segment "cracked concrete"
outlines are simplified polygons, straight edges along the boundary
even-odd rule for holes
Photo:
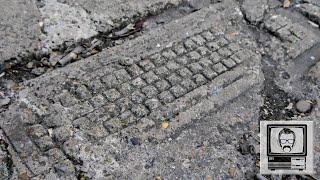
[[[285,10],[278,0],[246,0],[239,2],[228,0],[222,2],[205,0],[198,3],[194,1],[185,1],[189,4],[168,11],[184,10],[188,13],[164,13],[150,22],[155,23],[136,36],[114,45],[62,67],[51,68],[35,77],[25,81],[15,83],[5,78],[23,75],[23,68],[9,69],[4,73],[20,72],[1,79],[0,97],[10,98],[10,102],[0,108],[0,127],[3,132],[0,137],[8,144],[8,151],[0,151],[0,158],[10,154],[13,166],[0,162],[0,170],[7,179],[186,179],[248,179],[263,178],[259,173],[259,120],[311,120],[315,122],[315,127],[319,130],[319,50],[320,30],[308,21],[314,21],[314,11],[296,9],[299,2]],[[89,39],[104,31],[108,31],[139,18],[158,13],[171,6],[178,6],[182,1],[169,0],[131,1],[82,1],[68,0],[50,1],[37,1],[37,5],[43,18],[42,31],[47,35],[40,37],[48,50],[57,48],[62,43],[80,41]],[[320,138],[320,131],[315,134],[315,173],[311,176],[316,179],[320,178],[319,160],[320,154],[319,142]],[[310,108],[303,114],[295,106],[301,99],[311,103]],[[295,175],[278,177],[263,175],[267,179],[298,179],[304,177]],[[316,7],[314,1],[303,1],[302,5],[306,3]],[[160,19],[172,15],[167,20]]]
[[[2,22],[3,24],[1,32],[4,38],[1,42],[0,57],[1,72],[4,69],[3,64],[5,60],[12,64],[17,64],[23,60],[27,62],[35,58],[41,58],[49,56],[55,51],[60,52],[75,44],[82,44],[84,41],[102,34],[108,34],[113,30],[151,15],[155,15],[168,8],[177,6],[182,3],[182,0],[157,0],[143,1],[139,0],[133,1],[79,1],[40,0],[35,2],[27,0],[20,2],[16,1],[8,2],[2,6],[7,7],[6,11],[2,12]],[[18,58],[18,61],[13,61],[12,58]]]
[[[43,48],[45,48],[41,50],[44,52],[48,52],[53,49],[58,49],[60,45],[64,43],[71,44],[74,42],[78,42],[83,39],[87,39],[98,34],[94,25],[86,11],[80,7],[76,8],[77,7],[70,7],[69,5],[50,0],[45,2],[45,5],[39,8],[41,13],[43,26],[44,39],[42,39]]]
[[[253,0],[244,0],[244,1],[241,6],[241,7],[243,10],[246,18],[251,22],[255,24],[257,24],[263,20],[265,12],[268,8],[268,0],[259,1]]]
[[[11,58],[19,58],[26,56],[35,52],[40,49],[39,35],[40,37],[40,25],[39,27],[40,14],[36,6],[32,1],[28,0],[13,0],[11,1],[1,1],[1,7],[3,7],[0,16],[0,72],[4,69],[3,64],[5,60],[9,60]]]
[[[139,0],[133,1],[80,1],[71,0],[69,1],[43,1],[39,7],[44,22],[43,27],[45,35],[43,42],[44,51],[48,51],[56,49],[64,43],[70,44],[96,36],[99,33],[107,33],[114,29],[134,21],[131,20],[145,17],[151,14],[156,14],[166,8],[179,5],[182,2],[178,0],[157,0],[143,1]]]

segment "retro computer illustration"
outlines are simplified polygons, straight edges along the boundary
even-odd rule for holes
[[[268,169],[272,170],[279,169],[292,169],[305,170],[306,165],[307,145],[306,147],[307,141],[307,125],[267,125],[267,133],[268,143],[267,148],[268,154],[267,152],[268,160]]]
[[[264,174],[275,174],[279,173],[284,174],[305,174],[313,172],[313,123],[309,121],[265,121],[260,124],[261,132],[260,153],[261,151],[261,172]]]

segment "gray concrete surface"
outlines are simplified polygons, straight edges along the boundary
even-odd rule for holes
[[[35,1],[30,0],[24,1],[5,1],[1,2],[1,6],[6,8],[1,13],[1,35],[0,58],[0,63],[2,67],[5,60],[9,62],[16,63],[10,58],[16,58],[20,55],[26,59],[30,60],[30,56],[37,55],[39,57],[50,55],[53,51],[60,51],[65,48],[96,36],[100,33],[108,33],[112,30],[133,22],[150,15],[158,13],[167,8],[179,5],[183,1],[177,0],[121,1],[88,1],[76,0],[68,1],[46,0]]]
[[[307,6],[318,7],[316,3],[306,1],[302,3],[297,2],[285,9],[279,1],[249,0],[239,2],[227,0],[222,2],[212,1],[209,6],[207,0],[198,4],[194,1],[188,1],[193,11],[183,14],[162,12],[166,15],[155,17],[152,21],[156,22],[163,17],[169,19],[145,29],[136,35],[93,55],[62,67],[56,67],[41,75],[22,82],[13,82],[20,76],[24,76],[25,71],[19,71],[14,75],[1,79],[0,98],[10,98],[10,102],[0,106],[0,138],[6,143],[0,150],[0,158],[7,161],[0,161],[0,173],[7,179],[185,179],[254,179],[259,172],[259,120],[313,120],[316,128],[314,153],[315,179],[320,178],[320,162],[319,99],[319,50],[320,32],[315,20],[315,11],[298,8]],[[111,28],[131,20],[137,14],[144,16],[160,9],[164,9],[168,4],[179,5],[180,1],[103,1],[38,1],[37,6],[44,17],[44,29],[47,33],[45,43],[49,49],[54,46],[66,41],[96,36],[99,27]],[[299,101],[308,102],[310,106],[302,113]],[[276,176],[263,176],[268,179],[281,179]],[[178,7],[169,11],[181,11]],[[301,177],[291,176],[286,178],[292,179]],[[104,12],[111,8],[110,14]],[[63,12],[54,16],[55,12]],[[56,38],[55,43],[49,42]]]
[[[43,19],[45,36],[42,42],[44,52],[48,51],[55,50],[64,45],[63,43],[74,43],[95,36],[99,33],[109,32],[114,29],[133,22],[150,14],[157,14],[162,10],[167,8],[176,6],[182,2],[181,0],[156,0],[140,1],[142,0],[128,1],[119,0],[115,1],[93,1],[77,0],[57,1],[45,0],[38,4]]]
[[[33,1],[27,0],[14,0],[10,1],[2,0],[0,2],[1,3],[0,26],[0,71],[3,67],[3,62],[11,58],[22,57],[37,51],[40,47],[39,36],[40,38],[40,25],[39,27],[40,14],[36,6]]]

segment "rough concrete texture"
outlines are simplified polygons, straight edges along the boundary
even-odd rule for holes
[[[139,0],[131,1],[92,1],[72,0],[68,1],[54,0],[45,0],[35,1],[27,0],[25,1],[12,1],[2,2],[1,6],[5,7],[1,17],[1,36],[2,38],[0,46],[0,63],[2,67],[4,61],[14,58],[21,54],[26,58],[35,54],[42,56],[46,56],[54,51],[61,51],[61,49],[66,48],[76,43],[81,43],[82,41],[98,35],[98,33],[107,33],[114,29],[119,28],[124,25],[134,22],[141,18],[154,14],[160,13],[164,9],[176,6],[182,2],[182,0],[153,0],[143,1]]]
[[[11,58],[15,58],[21,55],[24,56],[36,51],[40,46],[39,40],[40,32],[40,28],[39,24],[40,14],[33,1],[27,0],[16,0],[8,1],[2,0],[1,2],[0,23],[0,71],[1,71],[4,60],[8,60]]]
[[[0,158],[7,161],[0,161],[0,172],[7,179],[195,179],[252,179],[256,178],[281,179],[281,177],[259,175],[259,120],[314,120],[316,129],[314,155],[315,179],[320,179],[320,129],[319,92],[320,30],[310,23],[310,16],[293,7],[284,9],[279,1],[247,0],[239,2],[227,0],[220,2],[213,1],[209,6],[205,0],[199,4],[189,0],[189,5],[196,10],[183,16],[179,15],[143,32],[139,35],[120,44],[103,50],[97,54],[59,68],[54,69],[40,76],[20,83],[4,92],[2,96],[10,95],[10,102],[1,106],[0,116],[1,138],[6,145],[0,151]],[[102,1],[41,1],[38,6],[43,14],[48,13],[47,20],[44,27],[50,29],[53,38],[76,38],[81,34],[88,38],[98,32],[97,27],[103,25],[94,23],[94,17],[109,20],[101,24],[119,23],[124,20],[114,20],[125,14],[129,20],[137,12],[151,13],[154,7],[164,8],[169,2],[177,5],[178,1],[142,1]],[[76,30],[80,33],[69,35],[61,25],[72,23],[68,16],[83,19],[74,23],[83,26]],[[66,16],[49,16],[54,8],[67,14]],[[112,8],[114,13],[106,14],[105,10],[118,3],[120,9]],[[303,177],[291,175],[282,179],[298,179]],[[53,34],[61,31],[62,35],[58,37]],[[47,22],[55,22],[59,24],[51,24]]]
[[[100,32],[108,32],[115,28],[119,28],[121,25],[130,23],[134,17],[135,21],[139,18],[145,17],[150,14],[155,14],[160,12],[161,10],[171,6],[177,6],[182,0],[152,0],[144,1],[140,0],[128,1],[124,0],[108,1],[92,0],[94,1],[78,0],[67,0],[63,1],[51,0],[45,0],[38,4],[44,21],[44,32],[47,33],[43,42],[44,50],[50,51],[51,49],[55,49],[60,46],[65,42],[69,43],[78,42],[82,39],[87,39],[96,35]]]
[[[253,0],[244,0],[244,1],[241,7],[242,7],[243,10],[246,18],[251,22],[255,23],[256,24],[260,22],[264,17],[264,14],[268,7],[268,0],[259,1]]]
[[[43,21],[43,30],[45,34],[45,38],[42,40],[44,51],[49,51],[46,49],[56,49],[65,42],[76,42],[82,39],[87,39],[97,34],[94,24],[90,19],[89,15],[84,9],[80,8],[71,7],[66,4],[60,3],[54,0],[48,0],[50,1],[45,1],[45,5],[39,8],[40,10]]]
[[[310,3],[306,3],[304,4],[300,4],[296,6],[300,11],[308,16],[309,16],[310,19],[319,25],[320,25],[320,5],[318,6]]]

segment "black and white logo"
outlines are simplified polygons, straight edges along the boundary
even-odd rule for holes
[[[261,121],[260,126],[260,153],[261,157],[260,166],[260,174],[313,174],[313,121]]]
[[[295,132],[293,131],[289,128],[283,128],[279,133],[278,137],[279,139],[279,146],[282,148],[283,152],[287,152],[287,153],[291,152],[294,146],[296,141],[295,140]]]

